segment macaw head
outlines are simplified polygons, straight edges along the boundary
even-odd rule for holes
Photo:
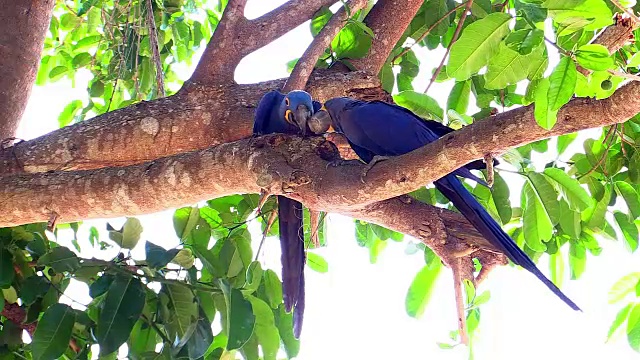
[[[313,102],[310,94],[301,90],[295,90],[288,93],[285,97],[280,107],[280,115],[289,123],[298,127],[301,131],[303,136],[306,135],[307,123],[313,114]]]

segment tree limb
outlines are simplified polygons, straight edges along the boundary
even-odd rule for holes
[[[309,78],[319,58],[330,44],[340,31],[348,19],[348,14],[345,7],[348,7],[350,11],[357,11],[363,8],[367,5],[367,0],[350,0],[347,4],[337,11],[314,39],[296,64],[282,91],[285,92],[304,89]]]
[[[359,70],[363,70],[377,75],[386,61],[389,55],[424,2],[421,0],[395,0],[393,1],[378,1],[366,17],[364,21],[366,25],[370,27],[375,35],[369,52],[363,59],[355,59],[351,61],[354,67]]]
[[[309,20],[322,6],[329,6],[337,2],[337,0],[293,0],[288,2],[268,13],[258,18],[245,22],[238,30],[238,38],[241,39],[242,45],[240,52],[243,57],[270,43],[289,31]]]
[[[0,85],[0,112],[2,116],[0,123],[0,142],[14,136],[27,104],[38,70],[45,37],[51,21],[52,10],[55,4],[54,0],[31,1],[27,0],[14,0],[3,3],[0,19],[3,25],[3,30],[0,34]]]
[[[202,84],[225,83],[223,82],[233,83],[235,67],[244,56],[239,50],[240,44],[237,31],[242,24],[246,22],[244,15],[244,11],[247,0],[229,0],[220,22],[217,26],[195,70],[191,78],[195,82]]]
[[[211,86],[188,84],[178,93],[166,98],[140,103],[62,128],[35,139],[19,143],[6,149],[0,148],[0,176],[22,172],[41,172],[55,170],[87,169],[135,164],[187,151],[197,150],[251,136],[255,108],[265,92],[283,87],[284,79],[250,85],[239,85],[235,84]],[[339,96],[349,96],[365,99],[381,98],[388,95],[380,88],[377,78],[362,72],[342,73],[329,70],[315,70],[310,80],[307,89],[315,99],[322,101]]]

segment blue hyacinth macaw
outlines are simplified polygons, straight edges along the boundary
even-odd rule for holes
[[[283,291],[284,304],[287,312],[293,311],[293,325],[295,338],[299,338],[301,331],[305,303],[304,282],[304,267],[306,259],[304,245],[303,218],[303,209],[301,203],[283,196],[277,196],[281,252]],[[272,91],[264,95],[255,112],[253,131],[254,135],[276,133],[299,134],[306,135],[307,122],[315,112],[321,108],[321,104],[313,100],[309,94],[303,91],[295,90],[285,95],[277,91]]]
[[[379,101],[366,102],[344,97],[332,99],[324,103],[324,107],[307,122],[309,127],[315,134],[329,130],[341,133],[345,136],[353,149],[360,158],[371,166],[379,159],[390,156],[402,155],[432,142],[454,130],[433,120],[424,120],[405,108]],[[491,244],[501,251],[513,262],[531,272],[553,292],[574,310],[580,310],[578,306],[565,295],[539,270],[533,262],[503,230],[500,226],[465,187],[457,176],[469,178],[486,184],[471,173],[469,169],[480,169],[484,167],[481,161],[475,161],[435,181],[435,186],[444,196],[448,198],[459,211]]]

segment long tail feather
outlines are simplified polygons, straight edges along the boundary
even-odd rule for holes
[[[532,273],[548,287],[554,293],[574,310],[580,310],[580,308],[571,300],[551,281],[539,270],[533,262],[502,229],[484,208],[463,185],[461,181],[454,175],[448,175],[435,182],[436,188],[446,196],[467,220],[492,244],[505,253],[508,258],[516,264],[521,266]]]
[[[304,271],[305,257],[303,225],[302,219],[303,215],[302,204],[294,200],[278,195],[279,226],[281,249],[282,276],[283,286],[283,295],[286,311],[289,312],[295,308],[294,313],[294,330],[296,327],[298,321],[297,329],[298,335],[301,327],[304,308]]]

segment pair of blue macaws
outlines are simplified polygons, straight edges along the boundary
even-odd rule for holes
[[[345,97],[330,99],[324,103],[324,107],[306,92],[297,90],[284,94],[273,90],[262,97],[255,114],[253,133],[257,135],[271,133],[307,134],[308,130],[317,134],[333,130],[345,136],[355,153],[365,162],[371,164],[384,157],[402,155],[432,142],[454,130],[436,121],[424,120],[405,108],[380,101],[367,102]],[[574,310],[580,310],[578,306],[565,295],[544,275],[464,186],[458,176],[472,179],[486,186],[485,182],[472,174],[470,170],[484,168],[482,161],[475,161],[435,181],[435,186],[490,243],[505,254],[511,261],[531,272],[554,293]],[[295,337],[300,337],[304,308],[304,268],[305,260],[304,237],[302,226],[302,204],[279,195],[278,203],[284,301],[286,310],[293,311]]]

